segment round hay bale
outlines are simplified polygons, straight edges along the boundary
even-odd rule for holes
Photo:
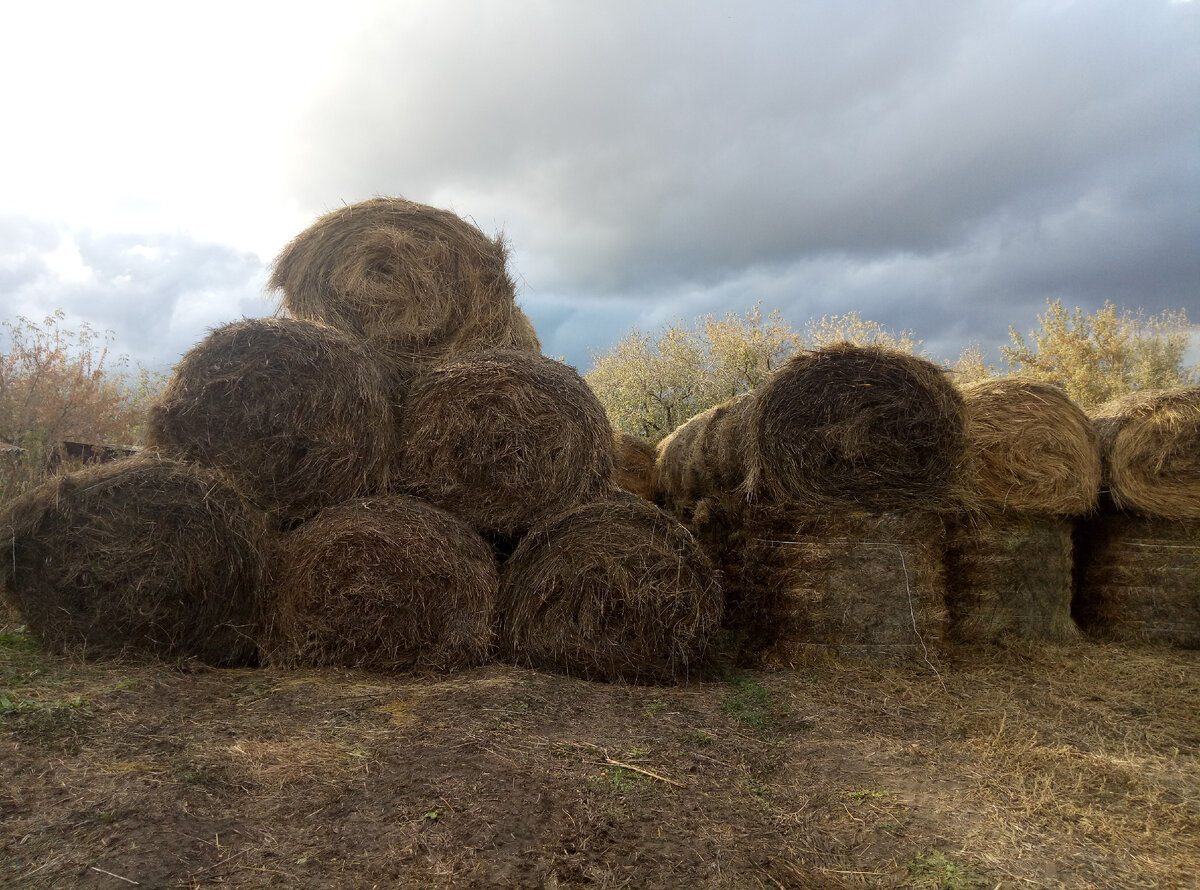
[[[734,502],[742,495],[747,471],[745,436],[748,415],[753,409],[754,393],[744,393],[696,415],[667,436],[658,446],[655,470],[655,498],[683,520],[689,522],[700,501],[714,498]]]
[[[655,448],[645,439],[628,433],[617,432],[614,439],[615,459],[615,482],[623,489],[648,501],[654,501],[654,482]]]
[[[378,670],[447,669],[481,664],[488,659],[492,637],[492,619],[499,583],[498,569],[489,547],[473,529],[445,511],[413,498],[393,496],[352,500],[329,508],[282,538],[273,557],[275,597],[267,661],[286,667],[340,666]]]
[[[1011,512],[964,516],[951,524],[947,554],[947,599],[951,637],[960,642],[994,642],[1010,636],[1028,639],[1062,642],[1079,636],[1071,615],[1073,584],[1073,521],[1064,517]]]
[[[492,344],[496,348],[507,348],[540,354],[542,349],[540,340],[531,321],[520,308],[516,307],[513,314],[513,321],[508,342]]]
[[[516,663],[594,679],[640,682],[667,682],[685,678],[689,667],[703,654],[721,619],[722,595],[712,567],[686,529],[662,510],[628,493],[620,492],[553,517],[529,533],[503,567],[499,602],[501,654]]]
[[[6,507],[0,521],[6,556],[0,563],[0,582],[38,640],[50,651],[100,659],[119,658],[196,659],[215,666],[249,665],[256,661],[263,573],[262,543],[266,532],[265,516],[247,506],[213,472],[147,453],[53,478]]]
[[[1105,404],[1091,415],[1099,437],[1104,465],[1104,483],[1113,505],[1119,509],[1172,519],[1200,519],[1200,385],[1165,390],[1137,392]]]
[[[1172,519],[1106,512],[1081,523],[1078,535],[1077,577],[1074,614],[1081,627],[1092,635],[1120,642],[1141,643],[1200,649],[1200,521]]]
[[[217,329],[184,356],[158,404],[149,412],[148,439],[168,455],[218,469],[241,494],[285,525],[308,518],[330,503],[387,491],[396,438],[396,417],[388,392],[397,384],[350,337],[326,326],[293,319],[255,319],[233,323]]]
[[[953,490],[964,460],[964,411],[961,397],[941,368],[924,359],[889,348],[842,343],[794,356],[756,392],[745,439],[751,456],[747,487],[778,500],[856,510],[883,511],[944,503]]]
[[[1098,502],[1101,472],[1100,452],[1097,437],[1086,414],[1057,386],[1020,378],[980,381],[961,388],[966,410],[966,435],[971,494],[975,503],[986,510],[1001,510],[1056,515],[1083,515],[1093,510]]]
[[[287,245],[277,258],[267,287],[282,291],[282,305],[295,317],[323,322],[364,339],[389,358],[403,362],[436,362],[467,351],[493,347],[528,348],[538,341],[528,322],[514,305],[514,286],[506,270],[507,251],[502,239],[486,237],[478,228],[450,212],[400,198],[377,197],[325,214]]]
[[[571,368],[541,355],[500,350],[460,358],[431,370],[416,381],[403,412],[398,466],[400,490],[436,504],[462,518],[486,535],[518,535],[542,520],[600,495],[612,484],[614,462],[612,430],[602,406],[580,376]]]
[[[770,665],[793,665],[821,652],[884,661],[929,660],[943,641],[946,631],[943,519],[935,513],[857,512],[814,514],[796,510],[755,510],[738,530],[737,570],[728,577],[727,623],[743,637],[748,650],[742,656]]]

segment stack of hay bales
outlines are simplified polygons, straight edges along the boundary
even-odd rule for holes
[[[1110,402],[1093,413],[1092,420],[1099,436],[1103,458],[1104,510],[1080,527],[1075,617],[1090,634],[1125,642],[1200,647],[1200,387],[1192,386],[1159,391],[1142,391]]]
[[[54,478],[5,507],[0,530],[8,554],[0,563],[0,584],[37,638],[50,651],[97,659],[150,657],[168,660],[196,659],[219,667],[255,664],[263,604],[265,516],[246,504],[212,472],[149,452]]]
[[[616,432],[614,438],[616,483],[620,488],[648,501],[654,501],[654,473],[656,457],[656,449],[648,440],[625,432]]]
[[[953,505],[964,456],[963,401],[941,370],[924,359],[881,347],[840,344],[796,356],[758,388],[696,416],[660,444],[656,469],[656,496],[686,521],[726,572],[729,624],[739,632],[750,656],[770,663],[794,663],[813,649],[878,658],[926,657],[945,631],[942,510]]]
[[[968,467],[968,508],[949,523],[950,537],[947,553],[948,599],[952,637],[961,642],[990,642],[1008,636],[1062,642],[1078,635],[1071,614],[1073,579],[1072,539],[1075,520],[1095,510],[1099,495],[1101,469],[1099,443],[1086,414],[1057,386],[1019,378],[982,381],[962,387],[967,419]]]

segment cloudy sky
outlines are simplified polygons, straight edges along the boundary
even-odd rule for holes
[[[115,333],[116,348],[147,364],[167,368],[214,324],[272,312],[276,302],[262,290],[271,260],[287,241],[325,211],[376,195],[398,195],[448,208],[509,239],[520,298],[549,352],[580,367],[629,331],[712,313],[779,307],[792,323],[850,310],[921,338],[931,356],[951,359],[971,340],[991,349],[1006,340],[1009,324],[1028,332],[1049,298],[1095,310],[1105,301],[1150,312],[1183,307],[1200,319],[1200,3],[1165,0],[979,0],[760,2],[608,0],[357,2],[62,3],[4,4],[0,51],[0,317],[41,317],[56,309]]]

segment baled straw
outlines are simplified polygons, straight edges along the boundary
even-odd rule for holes
[[[1078,537],[1077,587],[1073,613],[1082,628],[1091,635],[1122,642],[1200,648],[1200,520],[1176,520],[1105,511],[1082,523]]]
[[[951,636],[959,642],[995,642],[1007,637],[1063,642],[1079,635],[1071,616],[1073,585],[1073,521],[1065,517],[1006,511],[964,515],[952,522],[947,557],[947,597]]]
[[[547,518],[597,496],[613,484],[613,433],[603,408],[583,379],[571,368],[544,356],[501,350],[466,356],[430,370],[415,383],[404,409],[399,457],[399,485],[404,492],[428,500],[463,518],[486,535],[515,536]]]
[[[866,513],[861,511],[821,514],[798,510],[754,510],[738,531],[740,547],[731,551],[737,562],[727,574],[729,588],[727,623],[742,635],[747,656],[769,664],[793,665],[818,652],[884,661],[933,659],[945,637],[947,621],[943,557],[944,529],[940,516],[925,512]]]
[[[183,357],[159,403],[150,412],[148,438],[168,455],[218,469],[242,495],[273,515],[284,526],[309,517],[322,508],[347,499],[387,491],[395,446],[396,418],[389,395],[396,384],[363,349],[346,335],[318,323],[289,319],[253,319],[220,327]]]
[[[498,570],[489,547],[471,527],[442,510],[415,499],[395,496],[349,501],[329,508],[282,538],[274,556],[275,595],[268,661],[289,667],[336,666],[382,670],[447,669],[484,663],[489,654],[492,636],[492,617],[499,583]]]
[[[711,566],[688,531],[668,514],[629,493],[617,492],[604,499],[582,505],[550,519],[529,533],[503,567],[499,602],[501,655],[517,663],[595,679],[664,682],[682,679],[705,651],[721,620],[722,595]]]
[[[970,482],[968,488],[976,506],[987,511],[1002,510],[1049,515],[1084,515],[1095,508],[1099,495],[1101,467],[1098,439],[1087,416],[1061,389],[1053,385],[1020,378],[1005,378],[964,385],[961,390],[966,410],[966,435]]]
[[[654,500],[654,484],[655,448],[645,439],[628,433],[617,432],[614,439],[615,455],[615,481],[621,488],[649,501]]]
[[[537,336],[514,304],[514,286],[506,270],[506,249],[502,239],[486,237],[478,228],[450,212],[400,198],[378,197],[328,212],[298,236],[277,256],[268,287],[283,291],[282,306],[295,317],[324,322],[368,341],[375,350],[402,364],[438,362],[457,354],[487,348],[536,348]]]
[[[91,658],[194,659],[217,666],[247,665],[256,662],[263,574],[262,546],[266,530],[265,516],[245,505],[213,472],[146,453],[53,478],[4,508],[0,523],[5,558],[0,561],[0,582],[36,637],[48,650]]]
[[[1091,415],[1099,437],[1104,464],[1104,483],[1114,507],[1147,515],[1175,519],[1200,519],[1200,385],[1163,390],[1137,392],[1105,404]]]

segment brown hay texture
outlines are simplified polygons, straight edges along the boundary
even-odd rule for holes
[[[883,511],[944,504],[952,496],[964,463],[964,411],[961,397],[941,369],[924,359],[886,348],[843,343],[795,356],[755,391],[735,398],[690,420],[660,445],[657,480],[660,499],[684,518],[703,496],[810,506],[821,511],[858,510]]]
[[[507,252],[502,238],[491,238],[451,212],[398,198],[379,197],[341,208],[323,216],[288,244],[276,259],[268,287],[282,291],[282,306],[295,317],[323,322],[361,338],[390,359],[404,363],[436,363],[456,355],[487,348],[516,348],[540,351],[536,333],[514,303],[514,286],[506,270]]]
[[[529,532],[503,567],[499,604],[501,653],[515,663],[594,679],[668,683],[685,678],[689,668],[705,653],[710,637],[720,625],[723,598],[714,571],[689,532],[676,519],[634,495],[617,491],[609,497],[580,506],[556,516]]]
[[[402,415],[398,486],[402,492],[426,499],[464,519],[485,535],[513,536],[558,513],[599,496],[611,486],[614,466],[613,432],[602,406],[576,370],[540,355],[498,349],[457,359],[429,371],[415,382]]]
[[[1073,584],[1073,522],[1071,518],[1013,511],[961,515],[952,522],[947,553],[947,599],[951,636],[958,642],[995,642],[1007,637],[1063,642],[1079,636],[1071,615]]]
[[[820,652],[886,661],[915,659],[929,661],[942,643],[946,630],[943,521],[938,514],[922,512],[852,512],[816,514],[796,509],[755,510],[736,533],[741,539],[735,548],[728,580],[727,624],[742,635],[743,657],[770,665],[792,665]]]
[[[266,531],[265,516],[250,508],[212,472],[147,453],[53,478],[3,509],[0,524],[5,556],[0,562],[0,582],[38,640],[50,651],[100,659],[123,658],[194,659],[217,666],[249,665],[256,661],[263,569],[262,545]]]
[[[1165,390],[1137,392],[1104,404],[1091,415],[1099,437],[1104,463],[1104,484],[1113,505],[1119,509],[1172,519],[1200,519],[1200,385]]]
[[[1200,648],[1200,521],[1106,512],[1081,523],[1078,534],[1077,580],[1074,614],[1081,627],[1089,634],[1121,642]]]
[[[395,384],[361,347],[344,334],[321,324],[291,319],[256,319],[237,322],[217,329],[183,357],[161,399],[149,414],[148,439],[168,455],[218,469],[244,497],[275,516],[283,526],[308,518],[325,506],[356,497],[386,492],[395,448],[396,416],[388,393]]]
[[[966,410],[966,436],[971,494],[976,505],[983,509],[1037,513],[1044,515],[1083,515],[1094,509],[1099,497],[1101,464],[1098,440],[1087,415],[1057,386],[1021,378],[1007,378],[970,383],[961,388]]]
[[[614,437],[615,457],[615,483],[623,489],[648,501],[654,501],[654,473],[656,454],[654,446],[642,438],[625,432],[617,432]]]
[[[337,666],[389,671],[419,669],[443,670],[481,664],[488,659],[492,638],[492,621],[499,583],[498,569],[489,547],[474,530],[445,511],[410,497],[393,496],[353,500],[331,507],[282,538],[272,561],[275,593],[268,662],[289,667]]]

